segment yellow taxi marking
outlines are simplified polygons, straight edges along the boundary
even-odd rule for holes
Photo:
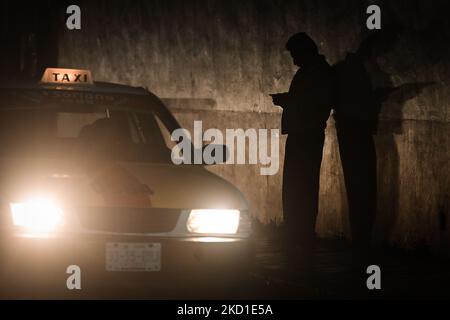
[[[90,70],[76,69],[47,68],[45,71],[41,80],[41,83],[54,84],[60,84],[83,85],[92,85],[94,84],[91,72]]]

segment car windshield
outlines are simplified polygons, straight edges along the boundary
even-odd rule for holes
[[[120,104],[110,102],[106,103],[98,103],[91,101],[80,100],[75,104],[71,101],[53,100],[50,104],[48,100],[37,101],[33,104],[27,103],[21,104],[19,99],[9,106],[2,105],[0,109],[0,157],[37,157],[60,158],[86,158],[96,160],[109,160],[139,162],[166,163],[170,161],[170,152],[165,143],[155,114],[148,108],[141,111],[132,99],[122,99]]]

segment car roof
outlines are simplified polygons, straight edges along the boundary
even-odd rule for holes
[[[26,80],[12,80],[10,81],[0,81],[0,89],[25,90],[39,90],[72,91],[97,93],[116,94],[133,95],[143,97],[147,97],[153,101],[159,110],[159,116],[164,118],[171,123],[172,131],[181,127],[178,122],[173,116],[162,100],[157,95],[142,87],[135,87],[121,84],[106,82],[94,81],[93,84],[87,85],[77,85],[41,83],[40,81]]]
[[[148,90],[147,90],[142,87],[136,87],[125,85],[107,82],[94,82],[94,85],[69,85],[47,84],[42,84],[38,82],[21,81],[17,82],[4,82],[0,84],[0,88],[11,89],[24,89],[47,90],[69,90],[90,92],[101,93],[122,94],[141,95],[147,95],[149,94]]]

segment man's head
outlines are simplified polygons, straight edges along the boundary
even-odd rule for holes
[[[294,64],[300,67],[307,65],[310,61],[314,60],[319,54],[317,44],[305,33],[301,32],[291,36],[286,44],[286,49],[290,52],[293,59]]]

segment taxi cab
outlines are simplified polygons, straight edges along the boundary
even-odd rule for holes
[[[84,289],[88,282],[138,279],[152,283],[166,280],[177,281],[182,278],[195,279],[194,272],[201,279],[207,275],[217,276],[217,270],[231,270],[242,265],[251,251],[251,226],[247,203],[241,192],[231,184],[211,173],[202,165],[174,165],[171,160],[170,140],[166,136],[181,126],[158,97],[143,88],[94,81],[89,70],[47,68],[39,83],[1,85],[0,91],[0,263],[1,279],[13,285],[24,279],[29,283],[53,281],[62,286],[66,285],[66,267],[73,265],[80,267]]]

